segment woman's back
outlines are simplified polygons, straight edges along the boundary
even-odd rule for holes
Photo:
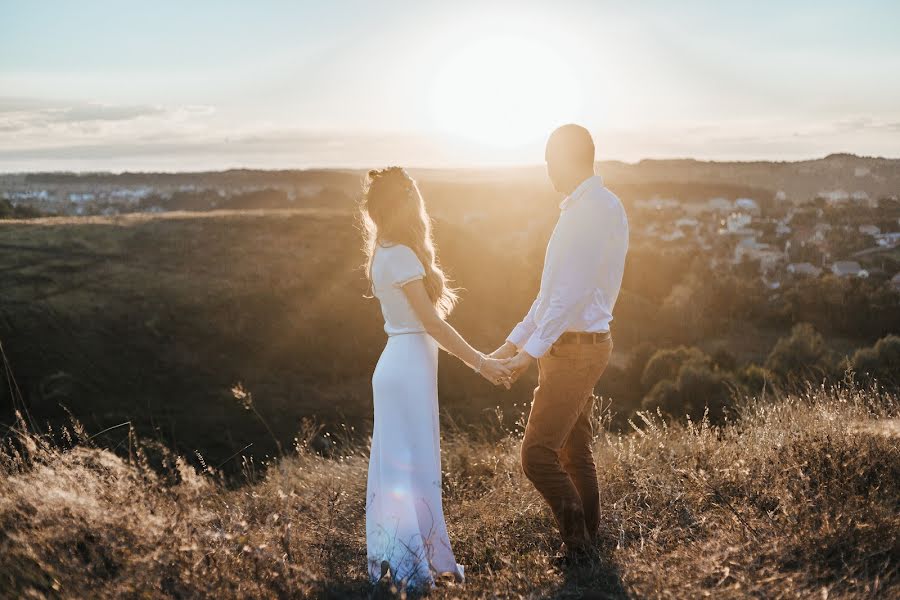
[[[385,324],[384,329],[389,336],[413,333],[423,333],[425,330],[420,320],[416,315],[402,289],[403,285],[415,280],[424,278],[425,270],[421,262],[413,251],[407,245],[395,244],[393,245],[380,245],[376,248],[372,264],[372,272],[373,292],[380,302]]]

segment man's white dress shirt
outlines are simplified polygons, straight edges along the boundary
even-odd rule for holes
[[[613,308],[620,290],[628,244],[628,221],[620,200],[604,186],[600,176],[591,176],[560,204],[561,213],[547,248],[539,293],[526,316],[510,333],[508,341],[535,358],[541,357],[565,331],[608,332]]]

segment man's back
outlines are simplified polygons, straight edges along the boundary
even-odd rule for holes
[[[629,231],[627,217],[623,205],[617,196],[604,186],[600,177],[596,176],[587,181],[562,202],[560,218],[546,253],[560,252],[562,256],[554,257],[553,264],[568,263],[595,286],[594,305],[586,308],[593,308],[601,319],[595,328],[568,328],[577,331],[606,331],[612,318],[612,312],[621,287],[628,245]],[[586,316],[582,321],[596,321],[594,317]],[[559,248],[551,248],[557,240]]]
[[[604,186],[599,175],[586,180],[560,204],[561,214],[547,248],[540,292],[526,318],[510,335],[510,340],[533,356],[541,356],[564,331],[601,332],[609,331],[613,308],[620,290],[628,244],[628,226],[626,214],[620,200]]]

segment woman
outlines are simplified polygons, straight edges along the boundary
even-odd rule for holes
[[[367,484],[366,526],[369,573],[374,583],[390,572],[393,581],[409,587],[431,587],[436,575],[450,574],[462,582],[463,567],[457,564],[451,548],[442,509],[437,386],[438,347],[454,355],[496,385],[509,376],[509,368],[471,347],[445,319],[458,299],[437,262],[430,227],[430,220],[415,182],[400,167],[369,171],[361,209],[368,261],[366,271],[375,297],[381,304],[388,341],[373,374],[374,426]]]

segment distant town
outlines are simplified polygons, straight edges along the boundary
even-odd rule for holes
[[[657,240],[660,244],[691,245],[707,254],[711,267],[754,265],[769,289],[779,289],[784,278],[817,277],[824,273],[847,277],[890,279],[891,285],[900,292],[900,273],[890,272],[890,265],[896,264],[900,243],[900,207],[896,196],[874,199],[863,193],[852,193],[842,190],[831,190],[806,201],[791,200],[781,191],[766,201],[750,198],[711,198],[704,202],[685,203],[676,198],[654,198],[635,201],[633,211],[641,226],[631,233],[634,240]]]
[[[609,186],[622,196],[630,217],[632,244],[696,250],[713,269],[738,269],[757,274],[768,289],[778,290],[786,281],[832,275],[841,278],[871,278],[900,291],[900,203],[896,192],[900,187],[900,161],[834,154],[826,159],[796,163],[707,163],[695,161],[646,161],[633,165],[613,162],[600,165]],[[0,175],[0,201],[21,216],[112,216],[129,213],[160,213],[176,211],[236,210],[305,207],[351,210],[358,193],[362,171],[338,170],[282,171],[235,170],[222,172],[155,174],[151,173],[97,174],[45,173]],[[444,194],[447,200],[434,211],[437,217],[472,224],[488,216],[490,200],[513,201],[520,188],[544,184],[541,169],[507,171],[493,176],[516,185],[495,193],[484,190],[485,174],[433,171],[422,176],[430,181],[466,183],[471,187],[455,194],[468,196],[472,186],[483,185],[475,204],[463,206],[450,191]]]

